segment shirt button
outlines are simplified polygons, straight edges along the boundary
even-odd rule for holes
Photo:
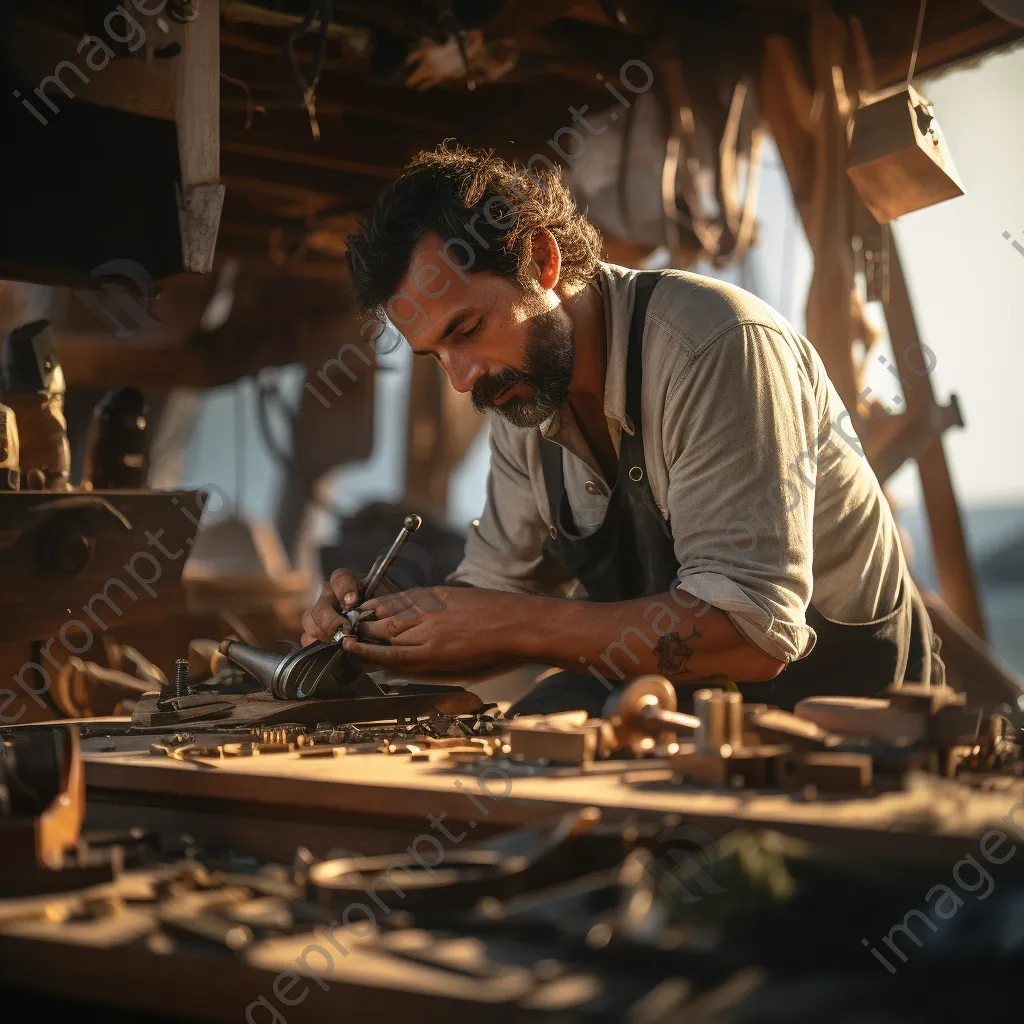
[[[583,485],[586,492],[593,495],[601,493],[601,488],[593,481],[589,480]]]

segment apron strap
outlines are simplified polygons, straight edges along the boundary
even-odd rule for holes
[[[634,436],[641,436],[643,364],[643,343],[646,324],[646,314],[652,294],[662,275],[660,271],[645,271],[636,274],[633,306],[627,355],[626,386],[626,413],[630,421]]]
[[[643,341],[648,306],[655,287],[662,276],[660,271],[643,271],[636,274],[627,354],[626,377],[626,413],[633,431],[630,446],[630,456],[635,464],[637,452],[643,461],[642,424]],[[562,446],[541,435],[540,452],[542,468],[552,521],[557,523],[564,487]],[[646,478],[646,465],[642,465],[643,474]],[[620,478],[622,461],[620,450]]]

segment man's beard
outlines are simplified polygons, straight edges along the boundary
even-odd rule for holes
[[[470,392],[473,405],[478,412],[495,411],[517,427],[524,428],[536,427],[546,421],[567,398],[572,377],[574,361],[574,332],[572,322],[562,309],[556,307],[532,317],[529,322],[523,369],[507,368],[495,374],[489,374],[477,381]],[[502,404],[495,404],[494,398],[518,384],[527,385],[533,393],[527,396],[510,398]]]

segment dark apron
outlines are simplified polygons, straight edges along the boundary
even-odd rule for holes
[[[621,432],[618,473],[603,522],[595,531],[583,537],[576,527],[563,478],[563,447],[542,437],[541,458],[547,495],[555,524],[543,551],[564,565],[582,585],[589,600],[606,602],[630,600],[667,593],[673,586],[678,568],[670,527],[653,498],[647,476],[642,429],[642,351],[647,305],[661,274],[648,271],[637,275],[627,357],[626,413],[635,433]],[[762,683],[737,682],[746,699],[792,708],[798,699],[812,694],[875,695],[893,682],[908,678],[926,682],[932,677],[933,646],[930,621],[915,587],[908,581],[893,613],[868,624],[846,624],[827,619],[810,606],[805,619],[817,634],[817,643],[807,656],[791,664],[773,681]],[[582,709],[599,716],[610,691],[622,685],[603,663],[594,668],[612,678],[606,683],[592,673],[558,672],[542,680],[510,709],[510,714],[533,714]],[[692,692],[700,683],[676,684],[682,708],[691,702]]]

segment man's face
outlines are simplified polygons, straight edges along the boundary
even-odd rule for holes
[[[430,355],[440,363],[457,392],[470,392],[474,407],[481,412],[495,411],[520,428],[533,427],[545,421],[567,398],[574,363],[573,324],[552,290],[525,291],[517,281],[490,273],[475,273],[463,265],[467,252],[461,247],[444,248],[442,240],[433,234],[414,250],[405,278],[385,309],[391,322],[406,337],[416,355]]]

